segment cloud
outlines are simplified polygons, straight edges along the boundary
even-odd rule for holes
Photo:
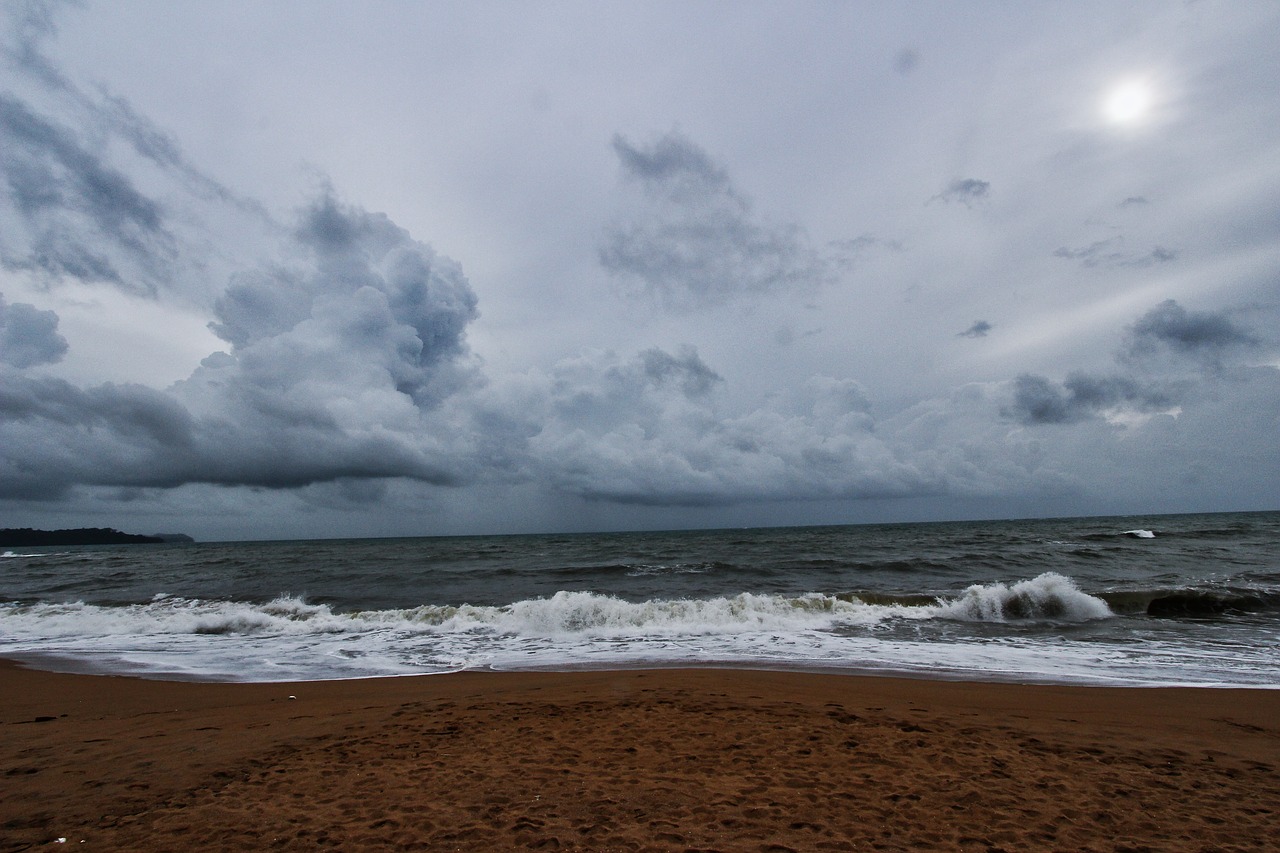
[[[5,206],[16,221],[0,246],[0,259],[6,268],[36,270],[56,276],[68,275],[83,280],[103,280],[134,289],[154,291],[154,281],[166,269],[175,252],[174,239],[165,226],[161,205],[138,190],[128,176],[106,164],[70,129],[35,112],[27,103],[0,93],[0,169],[6,185]],[[122,254],[146,273],[142,280],[126,280],[119,270],[117,260]]]
[[[1102,241],[1097,241],[1087,246],[1073,249],[1065,247],[1061,247],[1054,251],[1053,255],[1060,258],[1079,261],[1084,267],[1146,267],[1173,261],[1177,258],[1176,252],[1160,246],[1153,247],[1148,253],[1139,254],[1122,250],[1124,240],[1119,236]]]
[[[204,419],[228,422],[244,446],[268,453],[276,442],[288,444],[295,458],[272,481],[278,484],[332,479],[346,465],[340,476],[401,476],[443,483],[462,478],[466,454],[451,455],[467,433],[443,408],[451,397],[479,381],[466,342],[466,326],[478,316],[477,299],[459,265],[416,240],[384,215],[341,204],[329,190],[303,211],[294,233],[295,249],[306,260],[298,265],[273,267],[237,276],[214,308],[219,319],[210,327],[232,346],[229,352],[209,359],[173,392]],[[305,445],[318,440],[332,449],[311,459]],[[227,456],[243,455],[232,441],[224,449]]]
[[[61,76],[41,51],[42,42],[52,38],[57,32],[55,11],[58,7],[76,5],[75,0],[64,0],[60,2],[45,2],[41,0],[15,0],[4,5],[4,14],[9,20],[9,26],[3,29],[3,53],[15,67],[49,80],[57,79]]]
[[[991,184],[987,181],[971,178],[953,180],[943,191],[930,198],[930,202],[937,200],[949,203],[955,202],[971,208],[974,203],[986,200],[989,196]]]
[[[831,251],[830,262],[835,266],[843,270],[851,270],[868,255],[876,251],[886,251],[894,253],[901,253],[906,251],[904,244],[899,240],[880,238],[873,234],[863,234],[857,237],[833,241],[827,245]]]
[[[597,501],[648,506],[722,506],[763,501],[882,498],[969,492],[988,488],[974,483],[972,472],[929,454],[919,454],[880,434],[863,388],[852,380],[816,375],[767,405],[743,412],[727,408],[718,395],[721,380],[690,347],[675,355],[653,348],[625,361],[612,353],[590,353],[560,362],[549,372],[534,370],[520,377],[508,377],[487,392],[487,404],[500,433],[509,438],[508,450],[518,447],[520,477],[558,492]],[[991,479],[1006,483],[1004,471]]]
[[[1168,410],[1178,402],[1168,389],[1144,386],[1133,378],[1120,376],[1097,376],[1074,371],[1059,385],[1042,376],[1022,374],[1013,381],[1013,402],[1006,414],[1026,425],[1068,424],[1095,417],[1106,411],[1121,408],[1132,412],[1145,413]]]
[[[8,306],[0,293],[0,362],[19,368],[59,361],[68,350],[68,342],[57,332],[58,318],[56,312],[39,310],[30,304],[16,303]]]
[[[292,386],[305,380],[324,381],[356,368],[384,370],[387,386],[421,406],[429,406],[450,393],[463,378],[454,370],[456,360],[466,354],[465,329],[478,315],[476,297],[458,264],[437,254],[384,216],[341,205],[329,189],[303,213],[294,236],[297,246],[309,255],[310,263],[302,268],[273,267],[237,275],[215,305],[216,319],[209,328],[234,346],[231,354],[251,368],[238,374],[246,381],[259,382],[263,374]]]
[[[1072,371],[1061,384],[1039,375],[1022,374],[1011,383],[1012,401],[1002,409],[1004,416],[1028,425],[1071,424],[1093,419],[1180,411],[1191,401],[1196,402],[1204,389],[1217,388],[1221,382],[1243,377],[1266,378],[1268,368],[1254,368],[1239,357],[1264,346],[1264,342],[1227,317],[1227,312],[1190,312],[1170,298],[1144,313],[1126,330],[1124,343],[1116,354],[1116,363],[1128,369],[1128,373],[1105,376]],[[1161,357],[1170,355],[1188,357],[1182,362]]]
[[[755,216],[750,202],[736,191],[723,168],[716,165],[703,150],[678,133],[670,133],[644,149],[617,135],[612,142],[625,176],[640,185],[644,199],[632,216],[613,223],[606,231],[598,256],[605,269],[621,280],[634,283],[666,307],[681,310],[722,304],[741,298],[813,288],[831,279],[830,262],[809,246],[801,229],[796,225],[766,223]]]
[[[6,5],[0,57],[10,85],[0,92],[0,268],[34,274],[45,284],[65,281],[109,283],[133,295],[154,297],[162,290],[181,289],[200,300],[210,284],[196,280],[212,273],[210,255],[220,250],[207,245],[210,219],[229,213],[247,233],[275,232],[277,226],[259,203],[238,196],[188,162],[175,139],[138,113],[126,99],[101,88],[84,89],[72,83],[43,52],[43,43],[55,33],[56,10],[64,4],[27,0]]]
[[[162,392],[136,385],[107,384],[83,390],[61,380],[5,375],[0,407],[0,481],[7,496],[58,497],[75,485],[172,488],[189,482],[282,489],[347,479],[403,477],[445,485],[468,477],[467,426],[444,403],[476,380],[465,339],[465,328],[477,314],[475,296],[457,264],[416,241],[386,217],[343,205],[327,192],[301,213],[290,254],[303,260],[236,277],[218,304],[215,329],[230,345],[230,352],[212,354],[189,378]],[[4,312],[5,352],[14,366],[28,366],[37,352],[47,359],[57,352],[56,316],[13,305]],[[9,347],[11,336],[24,346]]]
[[[1258,346],[1260,340],[1232,321],[1225,312],[1189,312],[1174,300],[1170,299],[1163,302],[1143,315],[1130,327],[1127,355],[1135,358],[1165,350],[1180,354],[1216,357],[1227,349]]]
[[[892,65],[895,72],[903,76],[908,76],[916,70],[920,62],[920,56],[916,50],[909,48],[903,48],[895,55]]]
[[[928,352],[882,372],[889,414],[844,369],[879,352],[906,352],[897,318],[881,322],[885,296],[918,279],[967,289],[963,267],[941,269],[962,245],[994,249],[980,222],[927,234],[893,196],[891,167],[883,206],[862,212],[911,242],[911,257],[877,258],[904,245],[869,234],[813,247],[799,225],[772,221],[755,207],[723,163],[679,132],[640,145],[618,135],[612,144],[626,192],[601,236],[597,259],[616,281],[674,311],[708,310],[699,323],[638,321],[631,333],[656,337],[620,354],[583,349],[574,356],[506,373],[488,369],[467,344],[479,302],[461,268],[385,216],[343,201],[328,187],[284,225],[210,178],[186,159],[178,142],[117,94],[73,84],[41,50],[53,30],[53,3],[8,3],[7,79],[0,95],[0,260],[28,286],[60,281],[70,302],[82,282],[103,282],[165,302],[193,294],[223,348],[165,391],[127,383],[79,385],[46,375],[67,349],[54,312],[0,301],[0,496],[51,501],[82,494],[115,508],[125,499],[160,506],[332,507],[373,517],[388,507],[457,507],[494,495],[519,515],[528,495],[658,507],[725,506],[749,502],[1092,495],[1089,509],[1121,492],[1148,496],[1192,482],[1250,482],[1251,494],[1271,494],[1279,371],[1255,362],[1268,334],[1243,324],[1242,311],[1191,312],[1169,301],[1133,321],[1114,369],[1046,376],[1017,363],[995,378],[921,400],[910,396]],[[862,261],[883,260],[881,285],[824,300],[830,334],[769,372],[780,387],[734,386],[762,358],[721,366],[701,353],[733,352],[709,309],[816,291]],[[1053,253],[1072,263],[1127,272],[1176,260],[1164,246],[1130,249],[1118,237]],[[973,207],[991,200],[992,182],[971,177],[954,179],[930,200]],[[277,242],[269,252],[204,224],[225,213]],[[778,344],[798,338],[782,315],[756,330],[763,342],[778,325]],[[503,353],[529,352],[526,340],[496,341],[510,325],[496,324],[489,339]],[[838,192],[817,213],[839,235],[842,205]],[[958,337],[986,338],[993,323],[977,319]],[[894,61],[899,74],[913,73],[918,57],[905,50]],[[1027,281],[1012,255],[1000,281]],[[1089,187],[1088,198],[1120,199],[1124,192]],[[1127,187],[1164,186],[1160,181],[1126,175]],[[668,342],[675,328],[692,339],[688,346]],[[1026,311],[1045,306],[1027,289]],[[1144,196],[1130,196],[1120,207],[1147,205]],[[509,256],[495,268],[519,268]]]

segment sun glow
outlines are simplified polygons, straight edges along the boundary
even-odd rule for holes
[[[1141,80],[1128,80],[1117,85],[1108,93],[1103,103],[1103,112],[1110,121],[1119,124],[1131,124],[1141,121],[1148,113],[1152,105],[1152,94],[1148,84]]]

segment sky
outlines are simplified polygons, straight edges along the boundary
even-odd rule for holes
[[[206,540],[689,528],[1280,509],[1280,5],[1269,2],[609,2],[129,0],[121,3],[11,0],[0,11],[0,526],[182,532]]]

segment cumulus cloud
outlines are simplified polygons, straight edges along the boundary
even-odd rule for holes
[[[348,478],[403,477],[444,484],[464,477],[456,442],[465,440],[466,430],[440,411],[445,400],[474,380],[465,339],[465,327],[476,315],[476,298],[457,264],[434,253],[384,216],[342,205],[328,192],[302,213],[293,249],[304,261],[237,277],[218,304],[215,330],[231,344],[230,351],[209,356],[191,377],[165,392],[134,385],[107,384],[82,390],[60,380],[6,376],[0,404],[0,444],[3,448],[3,487],[5,494],[57,496],[76,484],[171,487],[193,482],[287,488]],[[13,306],[5,312],[7,330],[17,328],[22,341],[39,343],[48,356],[57,348],[49,312],[18,311],[16,325]]]
[[[1124,239],[1119,236],[1076,248],[1060,247],[1053,252],[1054,257],[1077,261],[1086,267],[1146,267],[1170,262],[1177,259],[1177,252],[1157,245],[1145,253],[1135,253],[1124,249]]]
[[[966,472],[949,468],[932,458],[915,458],[878,433],[870,402],[861,386],[852,380],[817,375],[768,405],[744,412],[728,409],[717,393],[721,380],[691,347],[674,355],[654,348],[627,360],[612,353],[590,353],[560,362],[549,373],[536,370],[489,390],[488,401],[495,418],[507,422],[500,432],[520,439],[521,475],[551,489],[593,500],[652,506],[707,506],[759,501],[880,498],[967,491]]]
[[[414,239],[385,216],[342,205],[329,190],[303,214],[295,235],[296,244],[308,254],[311,263],[301,268],[274,267],[236,275],[215,306],[217,318],[210,329],[232,345],[232,355],[248,367],[240,374],[260,384],[266,375],[292,386],[308,381],[332,381],[355,364],[385,373],[385,385],[427,407],[452,391],[463,378],[454,371],[455,360],[466,353],[465,328],[477,315],[477,300],[459,265]]]
[[[32,305],[23,303],[7,304],[2,293],[0,295],[0,362],[19,368],[60,361],[68,349],[67,341],[57,332],[58,318],[56,312],[38,310]]]
[[[607,230],[598,257],[605,269],[623,281],[634,283],[669,308],[684,309],[721,304],[740,298],[812,288],[830,279],[830,262],[809,246],[801,229],[796,225],[767,223],[756,216],[749,201],[734,188],[728,176],[700,147],[678,133],[670,133],[647,147],[639,147],[616,135],[612,145],[625,175],[641,187],[644,200],[632,216],[613,223]]]
[[[986,200],[990,193],[990,185],[988,181],[971,178],[953,180],[944,190],[932,197],[930,201],[938,200],[949,203],[954,202],[971,208],[974,203]]]

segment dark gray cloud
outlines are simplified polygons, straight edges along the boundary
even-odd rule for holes
[[[1130,329],[1127,355],[1134,357],[1152,354],[1164,349],[1186,355],[1203,355],[1216,358],[1226,350],[1233,348],[1257,346],[1261,341],[1230,319],[1226,312],[1190,312],[1171,299],[1163,302],[1139,318]]]
[[[645,201],[633,216],[609,226],[599,253],[600,262],[611,274],[635,284],[669,308],[684,309],[721,304],[738,298],[813,288],[830,279],[830,262],[808,245],[802,230],[796,225],[767,223],[756,218],[750,202],[736,191],[725,172],[702,149],[678,133],[667,134],[648,147],[637,147],[621,136],[614,137],[613,147],[626,176],[641,185]]]
[[[231,344],[230,352],[211,355],[192,376],[167,392],[110,383],[83,390],[61,380],[6,375],[0,399],[0,480],[7,496],[58,497],[75,485],[173,488],[190,482],[283,489],[346,479],[409,478],[443,485],[463,478],[467,429],[438,410],[449,397],[474,381],[465,338],[466,325],[476,316],[476,298],[458,265],[415,240],[385,216],[342,205],[328,192],[302,213],[290,254],[304,260],[236,278],[218,305],[216,331]],[[21,368],[59,355],[55,316],[24,306],[10,306],[0,314],[0,339],[7,362]],[[667,367],[694,375],[699,362],[687,356]]]
[[[52,500],[64,497],[75,487],[92,486],[172,488],[191,483],[283,489],[349,478],[414,478],[435,483],[454,483],[452,470],[389,431],[343,429],[329,413],[318,410],[305,411],[294,401],[279,399],[216,416],[198,418],[176,397],[143,386],[107,384],[83,390],[61,380],[8,375],[0,388],[0,439],[5,443],[0,458],[0,497]]]
[[[960,337],[977,338],[986,337],[993,327],[992,324],[985,320],[977,320],[967,329],[957,334]]]
[[[177,485],[173,466],[190,453],[193,443],[194,422],[182,406],[164,394],[141,386],[108,384],[83,390],[61,380],[8,374],[0,385],[0,496],[53,499],[64,496],[72,486],[80,484],[142,485]]]
[[[16,97],[0,94],[0,168],[5,184],[4,204],[15,214],[16,226],[0,243],[0,259],[6,268],[36,270],[56,276],[105,280],[137,290],[152,292],[175,256],[176,248],[160,204],[136,188],[130,178],[103,161],[72,129],[47,118]],[[123,255],[145,274],[139,279],[124,279],[112,258]]]
[[[722,193],[737,199],[725,170],[715,165],[705,151],[680,134],[673,132],[658,139],[647,149],[637,148],[620,135],[614,135],[612,146],[626,175],[640,181],[646,192],[658,198],[670,198],[697,203],[709,194]]]
[[[56,312],[39,310],[32,305],[23,303],[8,304],[0,293],[0,362],[19,368],[60,361],[68,348],[67,341],[57,332],[58,318]]]
[[[61,8],[82,5],[75,0],[11,0],[4,5],[3,11],[10,25],[3,30],[3,53],[15,67],[49,81],[61,81],[61,75],[43,53],[42,45],[57,33],[56,17]]]
[[[953,180],[943,191],[932,197],[930,201],[939,200],[945,202],[955,202],[970,208],[974,203],[986,200],[989,196],[991,184],[987,181],[971,178]]]
[[[1026,374],[1018,376],[1013,382],[1013,403],[1005,414],[1027,425],[1066,424],[1079,422],[1118,408],[1133,412],[1144,413],[1166,410],[1177,404],[1177,398],[1165,387],[1147,387],[1133,378],[1121,376],[1098,376],[1077,372],[1069,374],[1061,385],[1041,376]]]
[[[110,283],[134,295],[155,296],[160,290],[184,288],[201,300],[206,284],[193,281],[208,270],[207,218],[225,212],[252,224],[244,227],[257,233],[274,232],[278,228],[259,203],[239,196],[189,163],[174,137],[158,128],[124,98],[101,87],[83,88],[74,84],[44,52],[61,8],[79,3],[18,0],[0,9],[8,24],[0,35],[0,62],[12,86],[0,90],[0,268],[35,273],[47,283],[60,280]]]
[[[1123,207],[1140,206],[1149,204],[1148,199],[1142,196],[1131,196],[1125,198],[1118,206]]]
[[[1137,253],[1124,250],[1124,239],[1120,236],[1101,241],[1097,241],[1087,246],[1076,248],[1060,247],[1052,253],[1055,257],[1078,261],[1085,267],[1146,267],[1176,260],[1177,256],[1175,251],[1157,245],[1146,253]]]

